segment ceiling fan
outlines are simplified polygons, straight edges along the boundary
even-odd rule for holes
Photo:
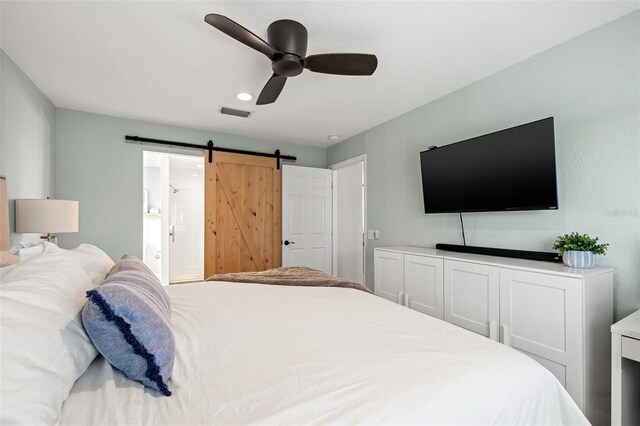
[[[209,14],[204,17],[206,22],[229,36],[267,56],[272,62],[273,74],[262,90],[256,103],[261,105],[273,103],[279,96],[288,77],[298,76],[305,68],[311,71],[320,73],[344,75],[372,75],[377,68],[377,59],[375,55],[367,54],[341,53],[334,53],[305,56],[307,47],[308,35],[306,28],[298,22],[286,19],[276,21],[270,24],[267,31],[267,42],[232,20],[222,15],[216,14]]]

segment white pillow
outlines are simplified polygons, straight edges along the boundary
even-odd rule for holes
[[[88,244],[82,244],[75,248],[70,250],[59,249],[55,244],[47,242],[43,242],[37,245],[41,251],[35,257],[43,252],[46,247],[50,247],[50,250],[55,250],[54,247],[67,253],[80,264],[90,277],[92,282],[96,286],[103,281],[106,275],[114,264],[113,260],[103,251],[98,247]],[[20,265],[18,263],[7,267],[0,268],[0,280],[14,269]]]
[[[113,260],[103,251],[97,247],[89,244],[82,244],[77,247],[68,251],[69,255],[73,256],[85,270],[95,286],[99,285],[105,278],[107,274],[114,265]]]
[[[3,275],[0,287],[0,305],[2,309],[0,320],[0,357],[2,361],[0,387],[0,424],[54,424],[59,417],[63,401],[67,398],[73,384],[97,355],[97,351],[88,337],[82,325],[80,314],[86,299],[85,292],[95,287],[114,262],[96,252],[97,248],[81,247],[75,250],[63,250],[52,244],[45,243],[43,253],[23,263],[16,265]]]

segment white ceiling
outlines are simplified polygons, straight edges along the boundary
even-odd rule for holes
[[[339,134],[343,140],[639,8],[639,1],[242,1],[137,1],[3,1],[0,5],[0,45],[55,105],[59,107],[208,130],[318,146],[331,146],[328,135]],[[309,31],[308,54],[335,52],[374,53],[380,66],[372,77],[333,76],[305,71],[300,76],[289,79],[277,103],[261,106],[237,100],[235,95],[242,90],[257,95],[271,74],[269,59],[232,39],[203,22],[207,13],[222,13],[266,39],[266,30],[270,22],[287,17],[303,23]],[[220,106],[256,111],[249,119],[219,115]]]

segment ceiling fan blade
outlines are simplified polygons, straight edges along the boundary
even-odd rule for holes
[[[376,55],[366,54],[334,53],[332,54],[327,54],[311,55],[304,58],[304,67],[314,72],[331,74],[346,75],[372,75],[377,67],[377,60]]]
[[[259,96],[256,103],[258,105],[263,105],[273,103],[277,99],[281,92],[286,82],[287,77],[274,74],[269,80],[264,87]]]
[[[216,14],[209,14],[205,16],[205,22],[206,22],[229,36],[246,45],[262,53],[271,59],[272,59],[277,51],[265,41],[250,31],[234,21],[222,15]]]

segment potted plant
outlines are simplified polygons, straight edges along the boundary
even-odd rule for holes
[[[581,234],[575,232],[563,235],[558,237],[554,244],[553,249],[557,249],[562,256],[564,264],[570,267],[577,268],[592,268],[596,263],[595,255],[605,255],[608,248],[609,244],[605,243],[598,243],[598,237],[591,237],[586,234]]]

